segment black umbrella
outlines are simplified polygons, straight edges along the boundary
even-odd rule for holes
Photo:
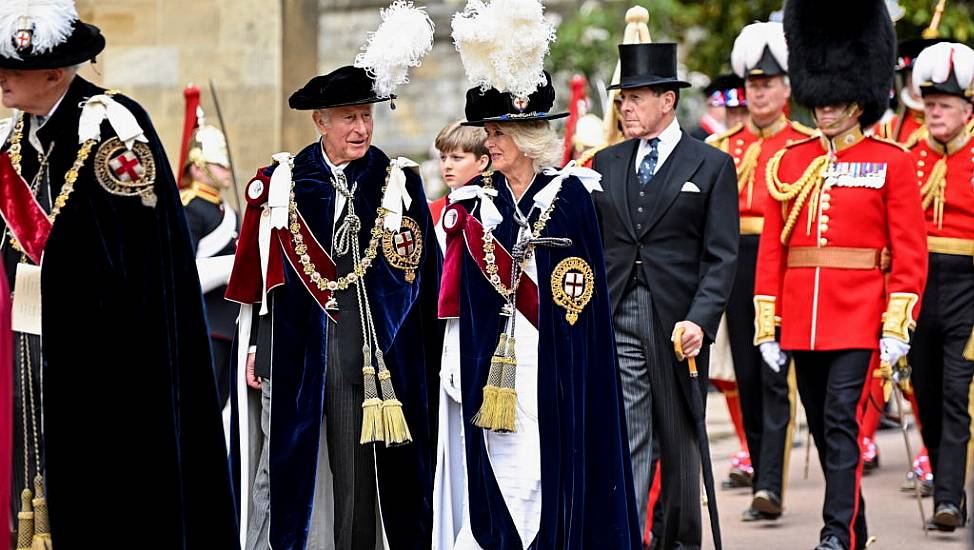
[[[698,380],[699,375],[694,357],[685,357],[682,348],[682,336],[684,331],[682,327],[676,330],[673,336],[674,347],[677,359],[682,362],[685,358],[688,362],[690,381],[690,408],[694,419],[707,500],[707,504],[714,544],[716,550],[722,549],[719,521],[711,457],[703,407],[704,402]]]

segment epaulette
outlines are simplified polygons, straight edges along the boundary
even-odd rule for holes
[[[722,150],[726,151],[725,142],[731,137],[742,130],[744,127],[744,123],[739,123],[720,133],[713,134],[705,139],[705,143],[719,148]]]
[[[179,191],[181,203],[185,208],[196,196],[195,191],[191,188],[184,188]]]
[[[792,120],[790,123],[792,129],[807,136],[817,136],[818,130],[807,126],[797,121]]]
[[[819,139],[819,134],[817,131],[813,131],[813,134],[803,139],[796,140],[790,143],[787,143],[784,148],[787,149],[810,142],[811,141]]]
[[[866,136],[878,142],[879,142],[894,146],[899,149],[905,152],[909,152],[910,148],[918,142],[913,140],[913,145],[902,144],[894,140],[883,137],[872,135],[873,136]]]
[[[908,150],[915,146],[919,142],[927,138],[927,129],[925,125],[923,125],[915,130],[909,137],[902,145]]]

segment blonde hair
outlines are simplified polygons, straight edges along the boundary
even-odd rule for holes
[[[561,162],[560,139],[547,121],[541,120],[539,121],[509,122],[502,122],[498,123],[505,133],[510,136],[519,150],[532,160],[535,172],[539,172],[545,167],[557,167]]]
[[[455,151],[470,153],[478,160],[483,156],[490,156],[485,144],[485,134],[481,129],[467,126],[462,126],[458,120],[443,128],[435,138],[434,146],[441,153],[449,153]]]

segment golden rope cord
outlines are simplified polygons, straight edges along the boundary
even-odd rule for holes
[[[825,170],[829,163],[829,155],[822,155],[814,159],[809,165],[801,177],[793,184],[784,183],[778,177],[777,172],[780,161],[787,149],[782,149],[769,161],[766,172],[767,187],[772,198],[782,203],[798,198],[789,210],[785,224],[781,234],[781,243],[786,244],[803,207],[810,193],[815,190],[816,194]]]
[[[943,214],[944,205],[946,201],[945,193],[947,168],[946,157],[942,157],[935,164],[925,185],[921,188],[922,202],[923,209],[926,210],[933,204],[934,208],[934,218],[938,228],[942,228]]]

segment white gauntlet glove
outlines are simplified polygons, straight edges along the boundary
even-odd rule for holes
[[[896,365],[900,359],[906,356],[910,349],[910,344],[906,343],[899,339],[891,337],[882,337],[880,340],[880,357],[881,361],[886,362],[891,365]]]
[[[759,348],[760,352],[765,363],[776,373],[780,372],[781,367],[786,363],[787,359],[785,354],[781,351],[779,343],[775,341],[760,343]]]

